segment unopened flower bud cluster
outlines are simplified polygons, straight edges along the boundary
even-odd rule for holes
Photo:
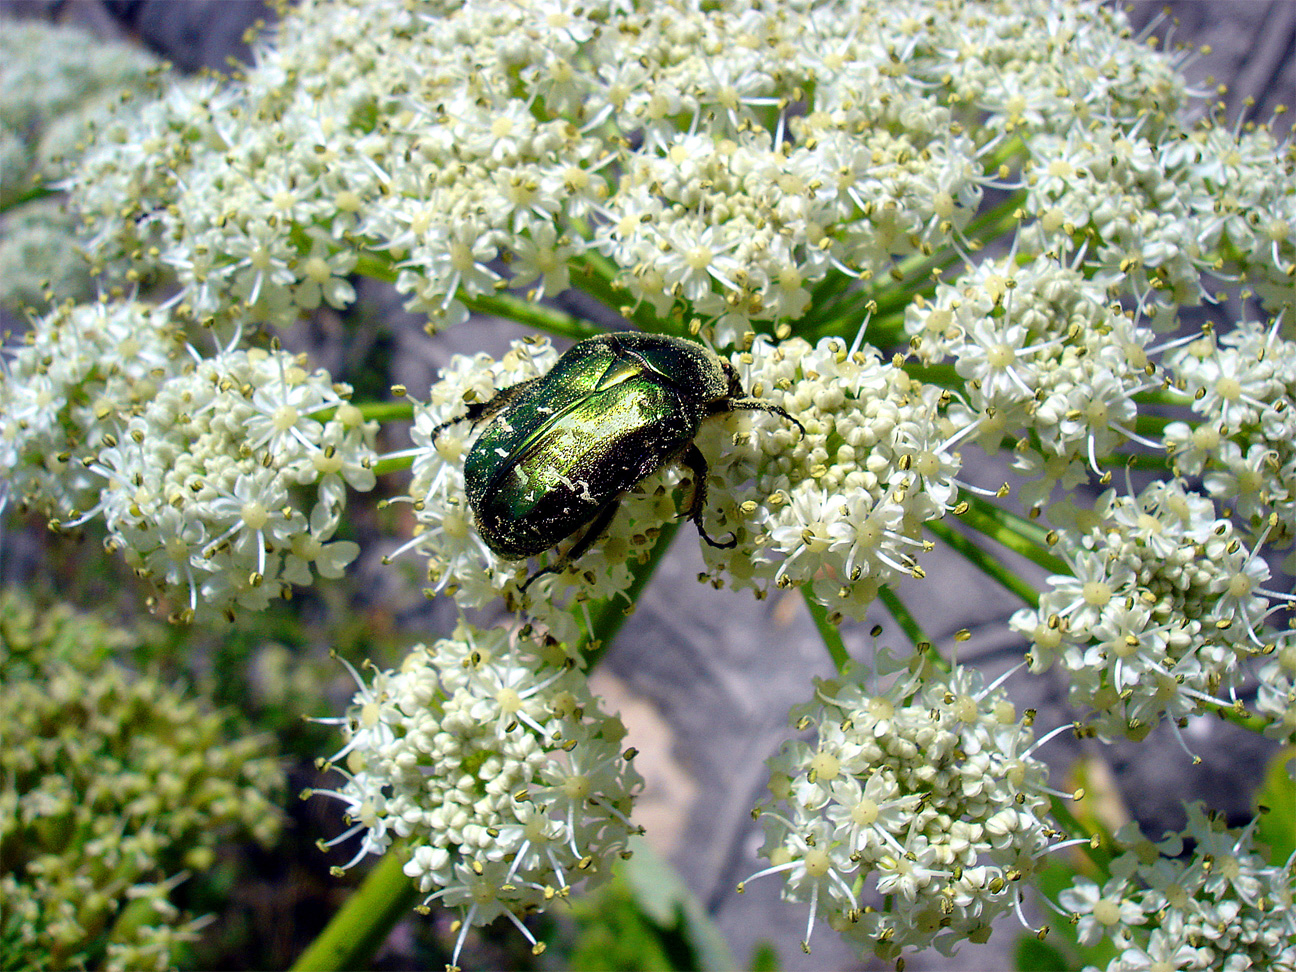
[[[0,349],[0,504],[21,503],[64,521],[98,505],[102,480],[84,467],[106,436],[117,431],[125,418],[138,413],[157,391],[158,385],[177,369],[184,345],[167,312],[135,302],[98,302],[85,305],[63,306],[36,320],[26,334]]]
[[[23,968],[46,970],[93,967],[114,970],[174,969],[180,947],[194,939],[201,924],[179,910],[171,894],[187,873],[211,868],[220,841],[248,835],[267,845],[278,834],[283,773],[261,737],[231,733],[230,716],[184,695],[158,677],[135,675],[111,659],[113,652],[139,642],[126,633],[64,610],[40,610],[12,594],[0,595],[0,717],[5,727],[0,756],[0,894],[4,901],[4,954]]]
[[[767,838],[762,853],[772,864],[764,873],[783,873],[786,898],[809,903],[812,913],[845,937],[892,962],[905,950],[934,946],[949,955],[964,940],[986,941],[994,918],[1017,905],[1023,886],[1056,835],[1047,822],[1046,767],[1031,755],[1035,740],[1030,717],[1020,718],[1001,690],[985,686],[976,670],[940,671],[921,653],[907,667],[882,654],[883,670],[870,677],[818,682],[814,700],[791,711],[793,724],[816,731],[814,743],[790,742],[771,762],[771,803],[758,807]]]
[[[1057,664],[1067,672],[1071,702],[1093,710],[1091,725],[1105,736],[1142,737],[1164,717],[1176,720],[1201,710],[1203,703],[1231,705],[1251,673],[1250,659],[1272,649],[1273,632],[1264,628],[1274,594],[1261,586],[1271,577],[1267,562],[1242,542],[1232,521],[1218,516],[1212,500],[1175,482],[1155,482],[1135,498],[1108,491],[1091,511],[1074,510],[1072,523],[1059,531],[1055,551],[1069,562],[1073,575],[1052,576],[1036,610],[1024,608],[1012,617],[1011,626],[1031,639],[1030,666],[1037,673]]]
[[[323,371],[307,372],[303,360],[280,350],[269,352],[253,348],[196,359],[158,386],[156,394],[113,435],[105,438],[90,468],[104,479],[99,508],[108,528],[110,544],[120,548],[138,574],[175,598],[177,616],[189,620],[232,612],[236,605],[261,610],[272,597],[287,596],[291,584],[310,584],[313,574],[336,578],[359,551],[352,541],[329,542],[341,520],[348,489],[372,490],[375,424],[364,421],[359,409],[345,401],[350,388],[332,383]]]
[[[1100,885],[1085,877],[1076,877],[1073,887],[1060,893],[1060,905],[1072,914],[1081,943],[1113,942],[1120,951],[1105,967],[1105,972],[1143,972],[1150,969],[1225,969],[1231,971],[1291,972],[1296,969],[1296,880],[1292,860],[1269,864],[1262,855],[1265,846],[1256,842],[1255,822],[1240,830],[1228,828],[1222,819],[1197,802],[1187,805],[1186,827],[1153,844],[1131,824],[1116,835],[1122,853],[1111,864],[1111,877]]]
[[[363,683],[344,719],[320,721],[340,723],[347,742],[331,759],[347,781],[338,791],[324,791],[346,803],[353,827],[337,839],[362,834],[360,855],[383,853],[396,835],[407,840],[409,857],[403,869],[426,895],[425,904],[437,901],[464,914],[464,928],[545,908],[581,881],[600,882],[637,829],[628,819],[641,780],[623,749],[624,728],[618,719],[601,713],[582,676],[558,643],[522,640],[501,629],[482,631],[461,622],[453,637],[413,649],[398,670],[378,672]]]

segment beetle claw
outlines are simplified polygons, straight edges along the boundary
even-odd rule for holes
[[[710,546],[723,549],[731,549],[737,545],[737,539],[736,534],[731,533],[730,538],[724,542],[718,541],[709,536],[703,528],[700,521],[695,521],[700,535]]]

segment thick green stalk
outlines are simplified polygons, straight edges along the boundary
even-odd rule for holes
[[[51,188],[42,182],[33,186],[19,193],[2,206],[0,206],[0,215],[11,212],[27,203],[57,195],[58,191]]]
[[[501,317],[545,332],[555,336],[568,338],[575,341],[603,333],[604,329],[593,323],[548,306],[521,298],[505,290],[491,295],[465,296],[459,295],[460,300],[469,311]]]
[[[357,405],[361,412],[365,421],[389,422],[394,421],[410,421],[413,417],[413,404],[407,400],[398,401],[368,402]]]
[[[920,625],[893,589],[888,586],[884,586],[879,589],[879,599],[892,617],[900,626],[913,645],[917,645],[922,642],[929,642]]]
[[[599,602],[589,608],[590,638],[583,647],[583,652],[591,669],[600,661],[629,615],[634,609],[642,592],[668,549],[679,528],[679,520],[664,523],[658,530],[657,538],[644,561],[633,560],[627,563],[633,579],[623,601],[620,597]]]
[[[571,278],[572,286],[591,296],[616,313],[628,318],[642,331],[654,333],[671,333],[681,337],[686,329],[681,325],[673,326],[659,318],[652,306],[643,302],[635,303],[631,295],[617,286],[618,269],[612,261],[594,251],[587,251],[575,261]]]
[[[390,847],[321,933],[291,967],[294,972],[323,972],[367,968],[372,958],[397,922],[408,914],[420,897],[415,883],[402,872],[405,856],[399,843]]]
[[[604,332],[599,326],[552,307],[519,297],[507,291],[473,296],[457,295],[462,304],[473,312],[502,317],[553,335],[578,340]],[[368,251],[359,254],[354,273],[387,283],[395,283],[398,273],[395,263],[380,254]]]

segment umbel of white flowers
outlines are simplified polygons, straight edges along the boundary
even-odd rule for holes
[[[817,681],[814,699],[790,712],[795,728],[816,730],[815,742],[790,741],[770,763],[772,799],[756,808],[767,835],[762,853],[772,864],[747,881],[777,873],[785,879],[784,897],[810,904],[804,947],[808,952],[815,919],[824,919],[834,930],[885,959],[897,960],[904,950],[934,947],[949,955],[964,941],[986,942],[997,915],[1019,907],[1025,888],[1047,852],[1060,846],[1063,835],[1050,824],[1046,766],[1031,754],[1051,736],[1035,739],[1032,712],[1021,718],[997,684],[986,687],[977,671],[957,666],[948,672],[934,666],[929,645],[909,661],[898,662],[881,650],[874,670],[831,681]]]
[[[464,911],[464,919],[451,962],[456,964],[468,930],[506,915],[539,951],[544,950],[517,916],[544,908],[583,881],[588,888],[608,878],[613,861],[627,853],[627,838],[641,830],[628,820],[642,780],[630,763],[634,751],[622,750],[625,729],[617,717],[604,714],[590,694],[585,677],[554,640],[532,641],[501,629],[481,630],[461,622],[452,637],[412,649],[398,670],[375,672],[367,681],[353,670],[359,689],[343,718],[317,720],[340,726],[346,741],[327,763],[343,775],[345,783],[336,790],[315,790],[344,802],[352,826],[328,844],[361,835],[360,847],[349,866],[368,854],[386,853],[394,834],[406,839],[405,873],[426,893],[423,906],[435,902]]]

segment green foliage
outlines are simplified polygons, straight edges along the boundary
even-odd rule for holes
[[[594,892],[575,901],[571,910],[579,931],[568,955],[564,957],[564,967],[581,972],[592,972],[612,968],[640,972],[652,970],[696,970],[734,968],[735,964],[721,935],[671,866],[654,853],[645,840],[633,840],[634,855],[619,865],[612,880]]]

